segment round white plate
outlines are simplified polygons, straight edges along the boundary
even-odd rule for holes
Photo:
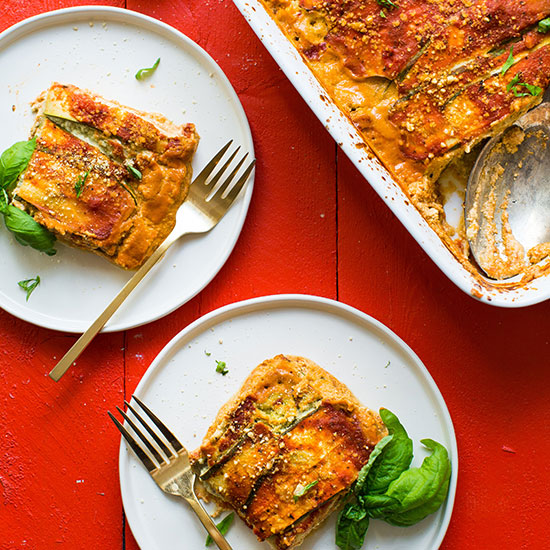
[[[27,139],[34,118],[29,104],[54,81],[73,84],[90,89],[105,97],[142,110],[161,112],[175,123],[194,122],[201,139],[193,164],[196,174],[223,144],[232,139],[253,157],[253,144],[245,113],[229,81],[211,57],[192,41],[171,27],[154,19],[123,9],[104,7],[82,7],[55,11],[23,21],[0,35],[0,72],[3,76],[3,84],[0,88],[1,152],[16,141]],[[73,332],[83,332],[104,308],[131,275],[98,256],[57,243],[57,255],[50,257],[26,247],[21,247],[4,227],[3,220],[0,227],[0,307],[25,320],[44,327]],[[172,311],[190,299],[206,286],[222,267],[234,247],[245,219],[253,188],[252,178],[245,191],[217,227],[206,235],[185,238],[173,246],[162,261],[136,290],[107,325],[105,331],[122,330],[152,321]],[[16,282],[40,275],[41,282],[28,301]],[[149,78],[140,82],[133,77],[138,69],[151,66],[159,56],[161,60],[157,71]]]
[[[282,295],[259,298],[230,305],[208,314],[187,327],[168,344],[145,373],[135,393],[155,411],[188,449],[196,448],[222,405],[237,391],[252,369],[265,359],[281,353],[304,356],[316,362],[348,386],[362,403],[377,410],[383,405],[397,414],[415,443],[413,465],[419,465],[426,454],[419,441],[422,437],[436,439],[448,448],[453,468],[448,500],[438,512],[413,527],[402,529],[373,519],[367,534],[365,548],[385,550],[436,550],[442,541],[451,517],[456,487],[458,461],[456,441],[452,422],[444,401],[431,376],[413,351],[385,326],[358,310],[328,299],[297,295]],[[204,548],[205,531],[185,502],[162,493],[133,454],[122,442],[119,461],[122,498],[129,523],[141,550],[162,550],[166,548]],[[226,537],[236,550],[269,549],[269,543],[259,543],[244,523],[237,519]],[[335,516],[307,538],[301,550],[334,550]],[[225,361],[229,372],[225,377],[215,371],[216,360]]]

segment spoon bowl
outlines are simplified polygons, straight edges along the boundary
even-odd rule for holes
[[[469,178],[465,203],[465,218],[466,232],[472,253],[478,264],[489,277],[498,280],[510,278],[522,272],[535,259],[546,249],[550,252],[550,232],[550,103],[543,103],[518,119],[516,123],[489,141],[480,154]]]

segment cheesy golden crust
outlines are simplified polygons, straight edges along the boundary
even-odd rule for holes
[[[30,213],[36,220],[69,244],[96,252],[124,269],[136,269],[145,261],[173,229],[177,210],[186,197],[192,174],[191,162],[198,143],[198,137],[192,124],[176,126],[159,114],[146,113],[124,106],[77,87],[55,83],[37,101],[38,116],[33,131],[37,146],[26,171],[22,174],[14,193],[14,204]]]
[[[512,125],[520,116],[540,102],[550,79],[550,33],[540,31],[538,23],[550,15],[550,0],[405,0],[384,3],[378,0],[261,0],[271,15],[301,54],[329,95],[358,129],[368,145],[400,184],[402,188],[443,242],[473,275],[480,275],[468,256],[468,243],[462,227],[454,228],[447,224],[439,179],[443,171],[452,163],[457,164],[484,139]],[[513,64],[507,64],[512,52]]]
[[[294,548],[341,503],[376,444],[387,432],[378,415],[361,405],[346,386],[313,362],[301,357],[279,355],[258,366],[249,376],[238,393],[221,409],[206,435],[200,448],[192,453],[192,460],[202,482],[210,492],[227,505],[235,509],[260,540],[268,540],[278,550]]]

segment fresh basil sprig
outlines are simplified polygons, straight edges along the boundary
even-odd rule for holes
[[[511,47],[509,53],[509,55],[507,59],[503,65],[501,71],[500,75],[504,76],[508,70],[512,67],[515,62],[515,59],[513,55],[513,47]]]
[[[373,451],[367,463],[360,472],[350,500],[345,506],[338,519],[336,534],[336,544],[342,550],[359,550],[363,545],[370,518],[379,518],[393,525],[410,526],[420,521],[433,512],[437,511],[447,496],[451,472],[451,465],[445,447],[430,439],[420,440],[432,452],[418,468],[409,468],[412,458],[412,441],[395,415],[386,409],[380,409],[380,415],[390,434],[379,442]]]
[[[24,246],[30,246],[35,249],[45,253],[50,256],[57,254],[54,245],[56,237],[45,228],[39,224],[27,213],[12,205],[8,205],[0,198],[0,211],[4,216],[4,221],[6,226],[14,235],[18,243]]]
[[[547,33],[550,29],[550,17],[549,17],[539,21],[538,26],[538,32],[543,33]]]
[[[8,192],[11,191],[20,174],[25,170],[36,147],[36,139],[34,138],[28,141],[17,142],[13,145],[4,151],[0,157],[0,187]]]
[[[370,519],[365,509],[360,505],[348,503],[339,515],[336,533],[336,545],[343,550],[357,550],[361,549],[364,543],[364,539],[369,526]]]
[[[507,91],[512,91],[516,97],[537,96],[542,93],[542,89],[538,86],[530,84],[524,82],[520,82],[521,77],[521,73],[517,73],[507,86]],[[520,91],[520,87],[524,87],[527,91]]]
[[[24,246],[30,246],[49,255],[57,253],[54,248],[55,236],[35,221],[30,215],[10,204],[8,194],[12,189],[20,174],[25,170],[36,147],[36,138],[29,141],[16,143],[1,154],[0,159],[0,213],[3,214],[6,227],[13,233],[17,241]]]
[[[221,534],[224,535],[227,533],[234,519],[234,512],[232,512],[229,514],[218,523],[216,525]],[[204,546],[210,546],[214,542],[211,536],[208,535]]]
[[[157,68],[160,62],[160,56],[155,62],[152,67],[140,69],[135,75],[136,80],[142,80],[147,77],[151,75]]]
[[[406,431],[400,423],[396,415],[387,409],[380,409],[380,415],[392,439],[384,443],[384,439],[376,446],[381,448],[379,453],[373,452],[375,456],[373,460],[368,462],[364,468],[366,474],[361,470],[358,479],[358,488],[361,493],[366,488],[369,494],[375,494],[384,493],[391,482],[398,478],[410,465],[413,457],[413,444]]]

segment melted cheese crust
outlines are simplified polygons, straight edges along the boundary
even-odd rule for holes
[[[191,161],[198,143],[198,137],[192,124],[176,126],[160,115],[141,112],[102,98],[88,91],[56,83],[38,100],[39,111],[33,134],[38,143],[27,169],[18,182],[14,195],[14,204],[28,211],[36,220],[69,244],[96,252],[124,269],[136,269],[146,260],[173,229],[177,210],[186,197],[192,174]],[[65,124],[82,123],[91,137],[88,142],[67,130]],[[137,180],[128,169],[129,163],[142,174]],[[85,181],[79,194],[75,185],[79,179]],[[51,121],[60,121],[63,127]]]
[[[202,481],[210,492],[234,509],[251,528],[260,540],[269,540],[276,549],[295,548],[340,502],[352,485],[375,445],[387,432],[378,415],[362,406],[344,385],[313,362],[301,357],[279,355],[262,363],[249,376],[238,393],[220,411],[206,435],[200,448],[192,454],[192,459]]]
[[[550,81],[550,34],[538,32],[537,23],[550,15],[550,0],[403,0],[392,4],[373,0],[262,0],[267,10],[301,54],[329,95],[359,130],[372,150],[398,182],[416,207],[459,261],[477,277],[479,273],[470,260],[467,240],[462,228],[456,236],[455,229],[447,224],[438,179],[444,169],[470,151],[483,139],[504,129],[541,101],[543,93],[532,95],[523,87],[513,89],[514,83],[522,82],[545,89]],[[503,72],[512,47],[514,64]]]

